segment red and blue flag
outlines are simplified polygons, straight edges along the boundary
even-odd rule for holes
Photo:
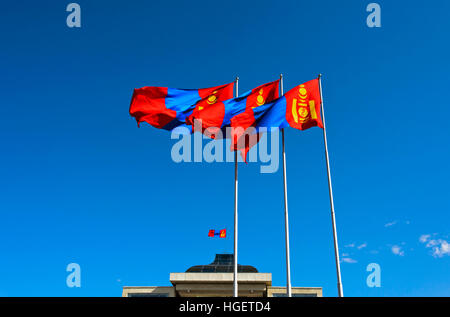
[[[214,138],[215,134],[214,131],[230,126],[232,117],[255,108],[277,99],[279,96],[279,85],[280,79],[272,82],[264,84],[253,89],[236,98],[223,101],[207,102],[198,103],[190,116],[186,118],[186,123],[192,125],[192,131],[204,132],[208,128],[208,135]],[[193,121],[197,120],[202,124],[197,126]]]
[[[323,128],[320,111],[321,103],[319,84],[319,80],[315,79],[299,85],[298,85],[279,98],[271,102],[241,113],[235,116],[231,119],[231,123],[235,145],[231,150],[242,150],[244,159],[251,146],[257,143],[260,134],[254,133],[249,135],[243,132],[250,128],[254,128],[256,132],[261,128],[279,128],[292,127],[300,130],[304,130],[316,126]],[[245,137],[250,139],[245,140]]]
[[[226,238],[226,229],[218,230],[211,229],[210,231],[209,229],[208,236],[210,237],[214,237],[218,236],[220,238]]]
[[[233,98],[234,82],[224,85],[201,89],[177,89],[165,87],[144,87],[135,89],[131,100],[129,112],[131,116],[135,117],[138,125],[142,122],[146,122],[159,129],[172,130],[180,126],[186,126],[186,117],[192,114],[193,110],[197,108],[201,108],[210,103],[221,102]]]

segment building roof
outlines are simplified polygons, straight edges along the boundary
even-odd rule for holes
[[[229,273],[234,271],[234,254],[216,254],[214,261],[210,264],[204,265],[198,265],[190,267],[186,272],[193,273]],[[258,273],[258,271],[255,267],[248,265],[238,265],[238,273]]]

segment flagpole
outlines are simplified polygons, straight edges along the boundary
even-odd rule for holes
[[[238,150],[234,151],[235,171],[235,181],[234,204],[234,260],[234,265],[233,286],[233,296],[238,298],[238,158],[237,151]],[[238,97],[238,85],[239,77],[236,77],[235,83],[236,81],[235,97]]]
[[[285,232],[286,254],[286,262],[287,284],[287,296],[292,298],[291,288],[290,265],[290,259],[289,236],[289,232],[288,209],[288,201],[287,190],[286,163],[285,144],[284,133],[284,129],[281,129],[282,137],[282,147],[283,169],[284,193],[284,198],[285,220]],[[280,81],[281,95],[285,94],[284,93],[283,88],[283,76],[284,75],[280,74]]]
[[[334,206],[334,202],[332,188],[331,176],[328,151],[326,129],[324,109],[322,93],[321,74],[318,75],[319,83],[319,88],[321,100],[321,109],[323,128],[323,133],[325,149],[325,154],[327,169],[328,183],[331,212],[332,223],[334,243],[335,258],[336,264],[338,294],[339,297],[343,297],[343,289],[341,281],[340,263],[339,258],[339,253],[337,235],[335,216]]]

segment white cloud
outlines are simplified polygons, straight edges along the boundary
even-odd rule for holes
[[[393,245],[391,248],[392,253],[396,255],[403,256],[404,256],[404,252],[401,247],[397,245]]]
[[[348,257],[343,257],[341,261],[347,263],[357,263],[357,261],[353,259]]]
[[[440,239],[438,240],[439,244],[439,245],[433,248],[433,256],[438,257],[442,257],[445,255],[450,255],[450,249],[449,244],[447,241]]]
[[[367,243],[364,243],[358,246],[357,247],[358,251],[359,250],[366,247],[367,245]]]
[[[432,236],[428,234],[424,234],[420,236],[419,239],[420,242],[424,243]]]
[[[432,251],[432,256],[436,258],[440,258],[446,255],[450,255],[450,247],[449,242],[443,239],[431,239],[431,235],[427,234],[426,234],[419,236],[419,241],[423,243],[426,243],[425,247],[431,249]]]
[[[389,227],[394,225],[398,222],[397,221],[394,221],[387,223],[383,226],[385,227]]]
[[[347,247],[351,248],[355,247],[355,244],[353,243],[349,244],[348,244],[343,247]]]

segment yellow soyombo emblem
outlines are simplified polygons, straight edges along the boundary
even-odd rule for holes
[[[216,90],[208,97],[207,102],[210,106],[211,105],[217,102],[217,97],[216,95],[218,91]],[[203,106],[199,106],[198,109],[199,110],[203,110],[204,108]]]
[[[257,108],[255,107],[260,106],[264,104],[265,102],[263,95],[262,97],[264,90],[263,92],[263,88],[262,87],[259,91],[259,95],[258,95],[256,100],[257,106],[253,106],[252,109]]]
[[[208,105],[209,104],[213,104],[216,103],[217,99],[217,96],[216,95],[218,91],[216,90],[214,91],[213,91],[212,95],[209,96],[207,100]]]
[[[298,99],[294,97],[292,104],[292,113],[295,123],[304,123],[311,119],[317,119],[317,115],[315,107],[315,101],[310,99],[307,104],[308,94],[307,90],[303,84],[299,86],[298,93]],[[298,105],[298,110],[297,108]]]

